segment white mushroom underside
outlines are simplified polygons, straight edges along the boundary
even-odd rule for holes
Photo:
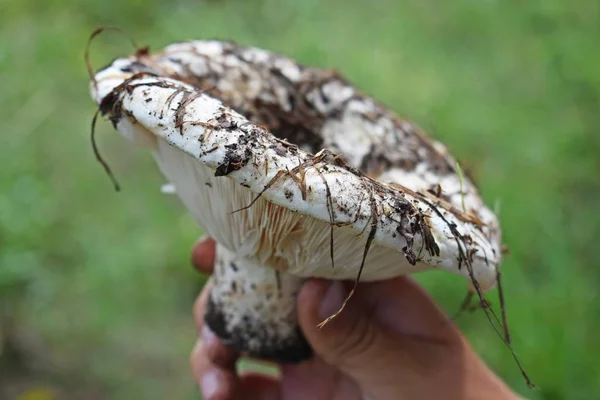
[[[218,242],[237,254],[254,262],[287,272],[300,277],[316,277],[338,279],[352,279],[358,272],[366,242],[366,235],[359,235],[350,227],[333,227],[334,250],[334,266],[332,266],[330,254],[331,227],[329,223],[296,212],[268,201],[262,197],[246,210],[234,212],[248,206],[256,196],[254,192],[225,177],[215,177],[214,172],[192,157],[162,140],[158,140],[155,158],[162,172],[175,187],[177,193],[198,224]],[[392,249],[374,244],[369,251],[361,279],[366,281],[385,279],[427,268],[425,264],[410,265],[402,254]]]

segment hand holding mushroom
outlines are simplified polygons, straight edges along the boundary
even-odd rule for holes
[[[308,399],[322,400],[341,399],[347,400],[360,399],[385,400],[408,399],[514,399],[519,398],[487,368],[474,352],[449,318],[441,312],[429,296],[409,278],[396,278],[382,282],[361,284],[353,299],[342,313],[323,329],[317,329],[316,324],[339,308],[352,286],[352,282],[329,282],[322,280],[310,280],[301,288],[298,300],[298,317],[301,328],[316,354],[311,361],[295,365],[284,364],[279,366],[280,378],[253,373],[240,374],[235,370],[239,353],[224,344],[204,323],[204,315],[210,284],[203,292],[195,305],[195,317],[200,336],[191,358],[194,375],[206,400],[217,399],[271,400]],[[213,241],[205,240],[194,247],[193,262],[201,272],[212,273],[215,246]]]

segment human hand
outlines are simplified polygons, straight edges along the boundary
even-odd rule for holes
[[[200,337],[191,355],[192,370],[206,400],[290,400],[311,399],[318,400],[462,399],[514,399],[518,398],[479,358],[453,323],[423,290],[409,278],[397,278],[382,282],[359,284],[356,292],[342,313],[321,329],[316,327],[323,319],[337,311],[352,286],[353,282],[331,282],[315,279],[307,281],[298,296],[298,317],[301,328],[315,352],[314,359],[295,365],[279,365],[280,378],[254,373],[240,374],[236,371],[237,353],[224,345],[204,324],[204,309],[211,284],[209,280],[194,307],[194,314]],[[194,247],[192,262],[201,272],[212,273],[216,244],[211,240],[204,240]]]

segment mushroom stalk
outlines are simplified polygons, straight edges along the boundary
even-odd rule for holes
[[[301,332],[297,324],[295,301],[304,279],[289,274],[283,271],[268,268],[233,252],[218,244],[213,277],[215,283],[210,295],[205,320],[211,330],[227,344],[248,356],[255,358],[273,360],[279,362],[298,362],[310,357],[312,351]]]

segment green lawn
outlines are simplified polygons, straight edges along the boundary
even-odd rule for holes
[[[519,392],[532,399],[590,399],[600,397],[600,257],[596,254],[600,225],[600,3],[589,0],[486,1],[378,0],[193,1],[189,0],[70,1],[0,0],[0,344],[0,399],[27,392],[28,399],[130,399],[199,398],[188,369],[188,354],[196,335],[191,317],[191,305],[204,280],[189,266],[189,251],[199,232],[175,198],[160,194],[161,178],[148,154],[134,149],[115,134],[109,123],[99,123],[98,142],[125,190],[116,194],[91,152],[88,127],[95,108],[89,97],[83,53],[88,35],[99,24],[119,25],[155,50],[178,40],[219,37],[280,51],[309,64],[337,68],[358,85],[445,142],[478,179],[487,203],[500,202],[505,243],[512,249],[503,266],[507,304],[515,348],[539,390],[528,391],[508,351],[495,335],[481,312],[462,316],[459,323],[484,359]],[[419,278],[451,313],[457,309],[467,284],[458,278],[432,273]],[[131,50],[128,42],[116,33],[108,33],[93,43],[93,63],[98,67]]]

